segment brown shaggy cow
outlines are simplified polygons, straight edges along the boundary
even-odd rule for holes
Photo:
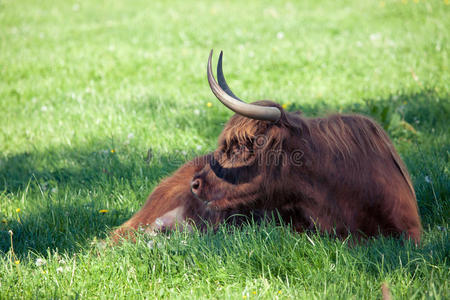
[[[379,234],[396,236],[405,235],[416,243],[420,242],[421,226],[414,190],[406,168],[384,130],[374,121],[362,115],[347,115],[337,114],[322,118],[305,118],[300,112],[292,113],[286,111],[278,104],[271,101],[260,101],[248,104],[236,97],[228,87],[222,72],[222,52],[219,58],[217,70],[218,84],[213,76],[211,62],[212,50],[208,62],[208,80],[212,91],[221,102],[236,113],[227,123],[219,138],[217,150],[201,162],[189,162],[158,186],[140,212],[122,226],[122,228],[136,228],[140,225],[147,225],[151,228],[157,228],[155,221],[157,216],[170,226],[175,223],[183,224],[190,218],[197,226],[203,218],[215,224],[222,221],[233,212],[268,211],[277,210],[285,221],[292,224],[295,231],[317,228],[326,232],[334,232],[342,238],[350,233],[358,237],[374,236]]]

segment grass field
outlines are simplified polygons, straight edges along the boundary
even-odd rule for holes
[[[450,144],[450,5],[449,1],[245,1],[53,1],[0,0],[0,299],[25,298],[108,298],[298,299],[380,299],[382,282],[388,284],[395,299],[449,298]],[[234,92],[246,100],[274,99],[291,110],[301,109],[309,117],[335,111],[365,113],[377,119],[389,133],[407,165],[413,179],[424,229],[423,242],[418,248],[395,239],[379,238],[357,246],[350,246],[344,241],[314,234],[297,234],[273,224],[249,225],[242,228],[221,228],[215,233],[178,233],[149,240],[143,236],[137,243],[103,249],[97,242],[137,211],[158,182],[194,155],[207,153],[215,149],[217,136],[232,113],[216,101],[206,82],[206,61],[211,48],[224,51],[224,68]]]

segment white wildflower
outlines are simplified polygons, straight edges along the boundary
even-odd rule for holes
[[[147,242],[147,246],[149,249],[153,249],[154,245],[154,240],[150,240]]]
[[[59,188],[55,187],[51,189],[52,194],[53,193],[57,193],[58,191],[58,189]]]
[[[199,115],[200,114],[200,110],[199,109],[195,109],[194,112],[195,115]]]
[[[277,33],[277,39],[281,39],[280,40],[284,38],[284,33],[280,31],[280,32]]]
[[[48,109],[48,107],[44,105],[41,107],[41,111],[43,112],[46,112]]]
[[[129,139],[133,139],[134,138],[134,134],[133,133],[129,133],[127,137]]]
[[[159,218],[157,218],[154,223],[155,223],[155,224],[158,228],[163,226],[164,224],[163,220],[162,220]]]
[[[202,148],[202,146],[201,145],[197,145],[196,149],[199,150],[203,149]]]
[[[56,270],[57,273],[62,273],[64,270],[64,268],[62,267],[58,267]]]
[[[36,266],[41,266],[45,264],[46,263],[44,259],[40,258],[37,258],[35,262]]]
[[[430,177],[429,176],[425,176],[425,180],[427,183],[431,183],[432,181]]]
[[[157,231],[156,231],[152,228],[147,228],[146,230],[145,228],[144,234],[145,232],[146,236],[153,237],[157,236]]]

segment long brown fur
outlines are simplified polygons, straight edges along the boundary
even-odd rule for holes
[[[338,236],[346,237],[349,233],[363,237],[374,236],[379,234],[399,236],[403,234],[417,243],[420,241],[421,225],[414,190],[406,168],[384,130],[374,121],[362,115],[346,115],[336,114],[321,118],[307,118],[298,113],[285,112],[280,105],[270,101],[261,101],[254,104],[278,107],[282,112],[282,118],[276,123],[250,119],[235,114],[228,122],[219,138],[218,148],[214,153],[215,165],[208,164],[193,177],[202,184],[195,192],[197,196],[208,203],[208,208],[215,211],[247,208],[269,210],[277,209],[287,222],[291,222],[297,231],[318,227],[323,231],[331,232],[335,231]]]

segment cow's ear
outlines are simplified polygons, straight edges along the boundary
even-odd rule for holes
[[[293,113],[287,112],[282,115],[282,117],[278,123],[277,123],[279,127],[282,127],[287,128],[294,131],[298,133],[303,131],[307,129],[308,125],[307,121],[303,116],[301,111],[297,111]]]

